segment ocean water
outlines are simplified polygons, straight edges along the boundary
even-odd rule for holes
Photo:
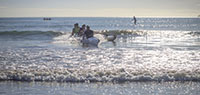
[[[15,91],[13,93],[9,93],[9,88],[17,88],[13,90],[20,90],[17,87],[33,84],[32,89],[36,87],[42,88],[50,85],[57,86],[59,83],[64,84],[58,87],[60,89],[64,85],[73,84],[73,85],[65,88],[69,90],[74,88],[80,91],[76,93],[72,92],[70,94],[83,94],[88,95],[87,92],[81,93],[81,87],[87,86],[89,91],[92,87],[96,87],[100,83],[105,84],[99,87],[103,90],[107,88],[114,89],[105,94],[121,94],[114,91],[121,88],[122,88],[121,83],[130,89],[122,89],[122,94],[127,91],[131,93],[144,94],[169,94],[170,89],[174,89],[174,85],[178,91],[172,90],[172,93],[181,94],[179,91],[190,91],[184,94],[199,94],[200,68],[200,18],[137,18],[137,23],[135,26],[131,18],[115,18],[93,17],[58,17],[51,20],[45,21],[41,18],[0,18],[0,81],[1,79],[0,86],[5,88],[0,93],[4,95],[16,95]],[[95,35],[100,41],[98,48],[94,47],[82,47],[80,42],[73,37],[69,37],[71,33],[74,23],[79,23],[80,27],[83,24],[89,25],[91,29],[95,31]],[[140,92],[132,92],[130,87],[136,89],[135,86],[142,88],[153,85],[157,89],[162,88],[164,92],[159,93],[151,89],[152,93],[142,92],[147,90],[137,90]],[[110,42],[106,40],[104,35],[105,33],[118,35],[114,42]],[[95,92],[102,93],[94,88],[91,93]],[[20,93],[27,93],[25,89]],[[57,89],[49,87],[48,90]],[[181,86],[190,85],[185,88]],[[45,83],[48,85],[41,85]],[[61,92],[57,92],[58,95]]]
[[[192,82],[165,82],[161,83],[155,82],[143,82],[125,83],[121,84],[105,83],[68,83],[48,82],[16,82],[10,81],[12,82],[6,81],[8,82],[0,82],[0,88],[1,86],[0,93],[2,95],[51,95],[99,95],[199,95],[200,93],[199,87],[200,85],[198,81],[198,83]]]

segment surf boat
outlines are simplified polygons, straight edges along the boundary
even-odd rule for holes
[[[88,38],[83,37],[81,41],[81,42],[83,45],[84,46],[93,46],[98,47],[98,45],[100,41],[99,39],[95,37],[91,37],[87,39]]]

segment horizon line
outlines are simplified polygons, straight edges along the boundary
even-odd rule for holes
[[[0,18],[59,18],[60,17],[60,18],[64,17],[75,18],[82,18],[80,17],[85,18],[131,18],[134,16],[106,16],[108,17],[104,16],[72,16],[74,17],[70,16],[36,16],[33,17],[29,16],[31,17],[27,16],[3,16],[5,17],[1,16],[3,17],[0,16]],[[136,16],[134,17],[143,18],[199,18],[199,16]]]

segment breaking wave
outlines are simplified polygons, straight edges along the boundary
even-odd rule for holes
[[[38,49],[33,52],[29,52],[33,49],[11,50],[0,52],[1,57],[0,58],[1,65],[0,66],[0,80],[5,80],[28,81],[46,81],[69,82],[124,82],[147,81],[196,81],[200,82],[200,69],[199,60],[200,52],[190,51],[184,52],[178,51],[174,51],[170,49],[165,50],[161,51],[147,51],[149,50],[141,51],[135,50],[125,48],[127,49],[90,49],[86,50],[78,49],[51,50],[42,49]]]
[[[93,70],[81,69],[73,69],[65,68],[67,69],[55,68],[53,69],[49,68],[37,69],[23,68],[25,69],[6,70],[2,71],[2,69],[0,75],[0,80],[6,80],[25,81],[48,81],[67,82],[127,82],[146,81],[193,81],[200,81],[200,77],[199,75],[200,71],[198,70],[194,72],[190,72],[186,70],[185,72],[174,71],[160,72],[160,74],[155,74],[159,72],[151,72],[147,70],[143,70],[137,71],[123,68],[117,69],[97,70],[98,69]]]
[[[193,36],[200,36],[200,32],[194,31],[196,32],[189,32],[188,34],[192,35]]]
[[[106,35],[111,35],[109,34],[116,35],[130,35],[141,36],[146,35],[146,32],[145,31],[137,30],[103,30],[95,32],[98,34],[98,33]]]
[[[200,33],[200,32],[196,32],[182,31],[153,31],[137,30],[98,30],[93,32],[95,32],[95,34],[111,35],[109,34],[116,35],[126,35],[139,36],[154,35],[154,36],[156,35],[160,35],[160,33],[166,33],[164,34],[168,33],[168,35],[171,34],[178,34],[176,33],[182,34],[180,35],[187,33],[185,34],[195,35],[199,35]],[[2,31],[4,32],[0,32],[0,36],[27,36],[39,35],[48,36],[55,37],[67,34],[68,33],[72,33],[70,32],[53,31]]]
[[[45,40],[54,39],[52,38],[57,37],[65,34],[64,32],[48,31],[3,31],[5,32],[0,32],[0,40],[13,40],[11,41],[20,40]]]
[[[62,32],[48,31],[3,31],[5,32],[0,32],[0,36],[25,36],[36,35],[40,35],[53,36],[59,36],[65,34]]]

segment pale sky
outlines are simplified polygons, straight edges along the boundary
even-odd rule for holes
[[[131,16],[152,17],[197,17],[197,15],[200,15],[200,0],[0,0],[0,17],[133,17]]]

